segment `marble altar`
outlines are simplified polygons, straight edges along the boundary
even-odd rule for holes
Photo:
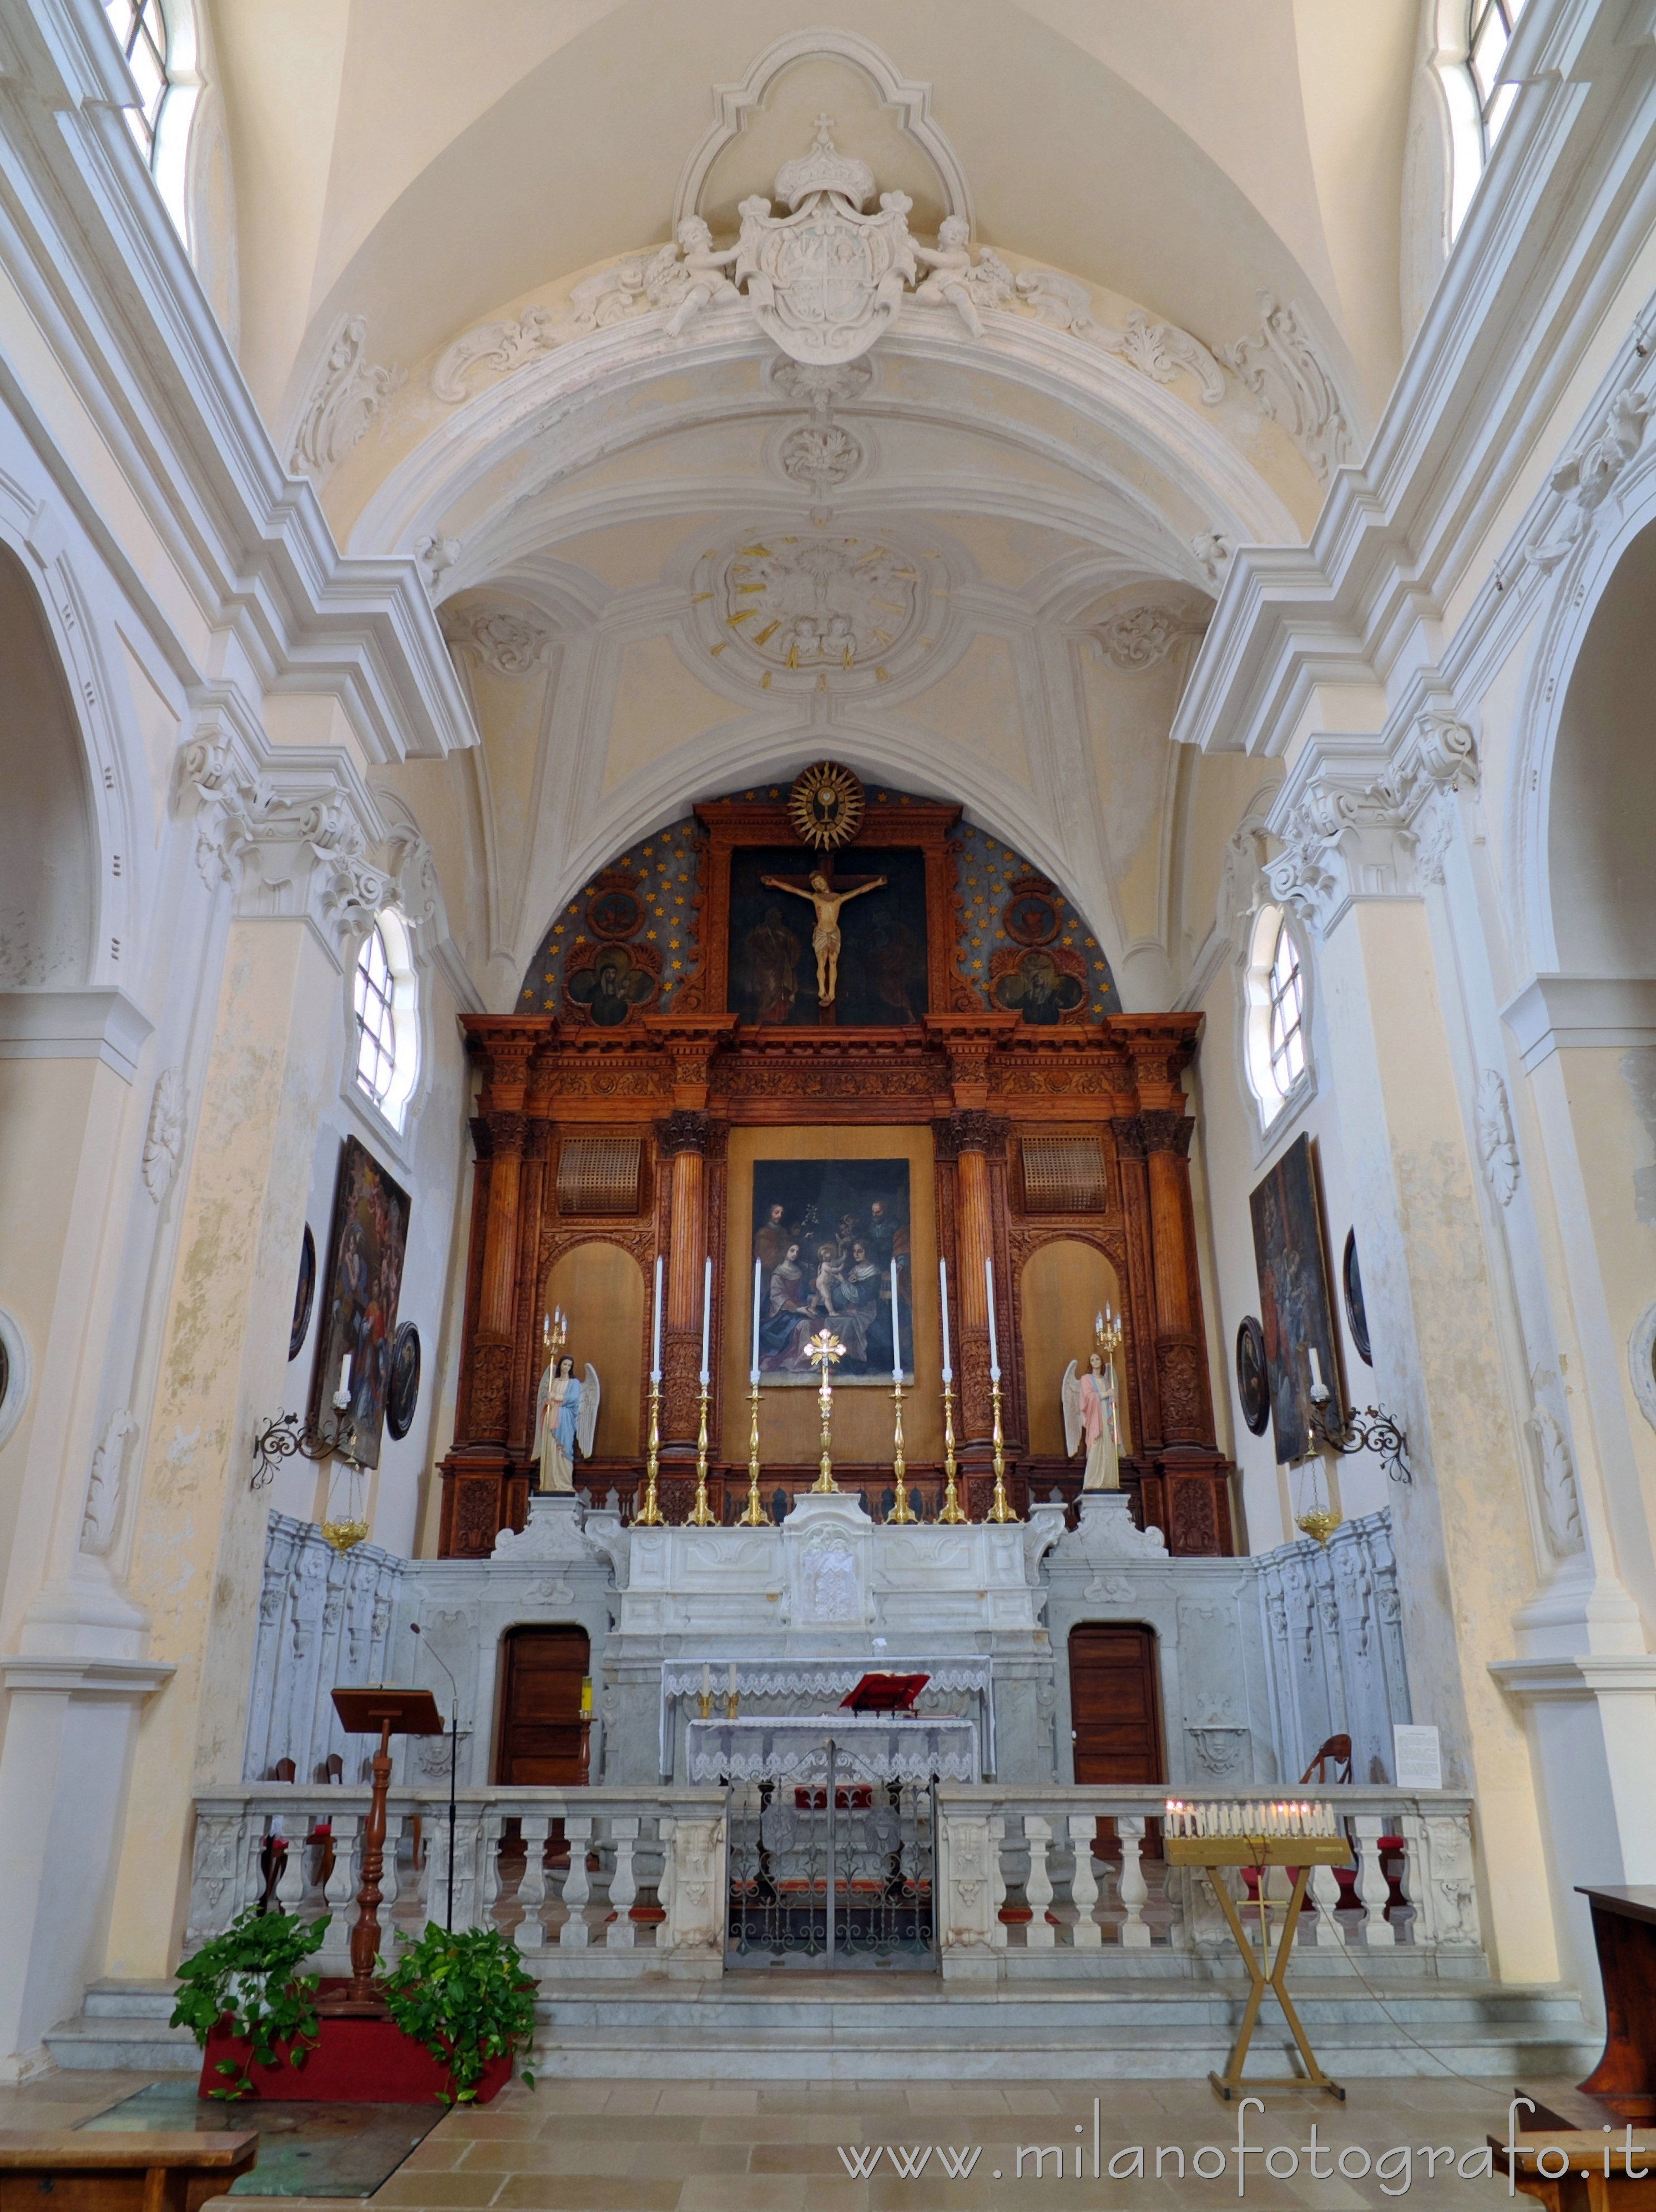
[[[243,1774],[260,1781],[285,1757],[311,1782],[338,1750],[354,1781],[363,1746],[340,1737],[327,1693],[335,1683],[385,1678],[429,1683],[450,1705],[439,1656],[460,1683],[461,1787],[493,1782],[502,1638],[519,1624],[577,1624],[589,1638],[595,1694],[592,1782],[634,1789],[686,1783],[703,1666],[720,1694],[734,1664],[742,1718],[826,1716],[870,1667],[929,1674],[918,1716],[971,1724],[982,1779],[1021,1789],[1072,1782],[1068,1637],[1083,1621],[1143,1622],[1156,1631],[1169,1788],[1264,1786],[1296,1779],[1318,1742],[1338,1728],[1352,1733],[1360,1779],[1389,1779],[1391,1723],[1410,1718],[1387,1515],[1349,1522],[1323,1548],[1308,1540],[1251,1558],[1170,1558],[1157,1532],[1136,1530],[1123,1493],[1084,1498],[1075,1529],[1059,1504],[1036,1504],[1026,1524],[892,1527],[873,1523],[853,1496],[803,1496],[779,1528],[627,1528],[615,1504],[588,1508],[578,1498],[535,1499],[524,1531],[502,1534],[490,1559],[400,1559],[366,1544],[339,1558],[312,1523],[271,1516]],[[437,1737],[399,1746],[399,1780],[447,1779],[449,1745]]]

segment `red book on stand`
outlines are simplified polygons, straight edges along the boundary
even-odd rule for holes
[[[930,1677],[925,1674],[904,1674],[881,1672],[866,1674],[842,1701],[842,1710],[874,1713],[905,1711],[910,1709]]]

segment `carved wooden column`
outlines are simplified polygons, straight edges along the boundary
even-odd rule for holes
[[[1156,1109],[1138,1116],[1147,1166],[1155,1276],[1156,1358],[1163,1439],[1168,1445],[1213,1446],[1214,1439],[1205,1354],[1197,1320],[1194,1227],[1187,1158],[1195,1122],[1182,1112]]]
[[[716,1179],[721,1196],[725,1124],[707,1113],[710,1066],[714,1055],[738,1026],[734,1015],[645,1017],[644,1024],[670,1056],[673,1068],[672,1112],[655,1126],[661,1174],[667,1190],[666,1311],[663,1333],[662,1447],[677,1456],[696,1449],[704,1261],[714,1256],[713,1406],[716,1408],[720,1363],[717,1352],[722,1295],[721,1237],[709,1206]],[[710,1432],[716,1435],[715,1413],[709,1411]]]
[[[664,1448],[695,1448],[697,1417],[697,1396],[700,1358],[701,1308],[707,1240],[705,1158],[713,1139],[712,1123],[706,1113],[677,1111],[656,1125],[658,1154],[667,1193],[666,1294],[662,1351],[661,1441]]]
[[[1009,1123],[981,1109],[969,1109],[953,1115],[949,1121],[957,1158],[956,1234],[959,1267],[961,1407],[963,1440],[977,1445],[991,1438],[993,1424],[988,1305],[985,1261],[997,1256],[995,1199],[995,1166],[1004,1167]],[[995,1267],[996,1329],[1004,1367],[1011,1346],[1009,1286],[1003,1261]]]
[[[500,1528],[509,1523],[522,1481],[512,1456],[510,1438],[523,1210],[522,1166],[530,1126],[525,1110],[530,1063],[536,1048],[551,1036],[553,1024],[540,1019],[508,1018],[479,1024],[469,1033],[468,1044],[484,1060],[484,1084],[472,1127],[477,1157],[472,1259],[463,1335],[462,1376],[454,1446],[440,1468],[445,1487],[440,1549],[445,1556],[488,1556]]]

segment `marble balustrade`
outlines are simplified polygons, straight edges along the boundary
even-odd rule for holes
[[[940,1791],[939,1879],[942,1893],[942,1972],[947,1979],[995,1981],[1117,1973],[1154,1978],[1228,1978],[1237,1971],[1233,1940],[1204,1871],[1166,1865],[1158,1838],[1166,1790],[1073,1788],[1037,1792],[980,1787]],[[1356,1853],[1355,1882],[1344,1894],[1332,1869],[1315,1869],[1299,1930],[1296,1973],[1353,1977],[1349,1952],[1367,1979],[1481,1978],[1486,1975],[1473,1871],[1471,1799],[1464,1793],[1347,1786],[1299,1793],[1335,1804]],[[1247,1802],[1248,1791],[1202,1790],[1202,1802]],[[1239,1869],[1221,1874],[1239,1905],[1248,1898]],[[1287,1876],[1272,1872],[1267,1900],[1286,1904]]]
[[[1238,1970],[1227,1929],[1203,1873],[1165,1865],[1157,1843],[1164,1790],[1075,1788],[1030,1790],[980,1786],[939,1789],[937,1858],[942,1975],[965,1983],[1093,1978],[1233,1979]],[[539,1981],[643,1975],[716,1979],[725,1969],[726,1796],[721,1788],[666,1788],[652,1792],[610,1788],[460,1790],[456,1807],[454,1925],[495,1925],[511,1936]],[[1343,1897],[1330,1869],[1316,1870],[1296,1973],[1392,1983],[1486,1976],[1473,1872],[1470,1799],[1463,1794],[1347,1786],[1330,1792],[1358,1851],[1357,1879]],[[216,1933],[260,1897],[303,1917],[332,1914],[322,1971],[344,1972],[369,1793],[362,1788],[275,1784],[199,1792],[186,1950]],[[380,1918],[387,1943],[445,1916],[448,1833],[446,1790],[393,1789]],[[1224,1876],[1239,1903],[1246,1890],[1234,1870]]]

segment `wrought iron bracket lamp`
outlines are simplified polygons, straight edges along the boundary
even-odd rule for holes
[[[1330,1422],[1328,1411],[1330,1393],[1327,1385],[1318,1381],[1310,1390],[1312,1405],[1310,1425],[1314,1441],[1342,1456],[1351,1456],[1367,1449],[1380,1457],[1389,1480],[1410,1486],[1414,1476],[1407,1458],[1408,1443],[1406,1432],[1383,1408],[1373,1406],[1349,1413],[1342,1423]]]
[[[344,1462],[354,1481],[367,1471],[351,1451],[341,1448],[344,1437],[355,1434],[345,1418],[350,1401],[349,1390],[343,1388],[334,1394],[332,1402],[333,1419],[320,1427],[309,1419],[301,1425],[298,1413],[283,1411],[254,1431],[252,1445],[254,1468],[249,1487],[255,1491],[271,1485],[282,1462],[297,1455],[320,1465],[338,1458]],[[344,1520],[326,1519],[321,1527],[326,1540],[343,1554],[364,1540],[369,1533],[369,1522],[355,1512]]]

